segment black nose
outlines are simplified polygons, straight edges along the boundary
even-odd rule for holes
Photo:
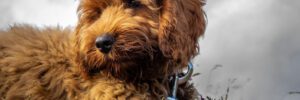
[[[113,39],[115,38],[109,35],[102,35],[104,36],[100,36],[96,38],[96,47],[103,53],[108,53],[110,51],[115,40]]]

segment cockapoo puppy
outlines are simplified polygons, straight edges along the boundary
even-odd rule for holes
[[[176,98],[182,100],[195,99],[199,99],[196,89],[188,82],[177,84],[179,88],[173,88],[178,78],[172,76],[181,77],[180,73],[187,66],[189,61],[198,54],[198,38],[204,34],[206,24],[204,12],[202,8],[205,2],[202,0],[81,0],[78,10],[79,21],[75,30],[67,28],[39,28],[28,25],[16,25],[4,31],[0,31],[0,99],[3,100],[128,100],[151,100]]]

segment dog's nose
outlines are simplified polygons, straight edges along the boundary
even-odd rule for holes
[[[96,42],[94,43],[96,43],[96,47],[103,53],[108,53],[110,51],[115,40],[113,36],[109,35],[102,35],[104,36],[99,36],[96,38]]]

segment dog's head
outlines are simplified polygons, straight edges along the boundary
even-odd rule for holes
[[[177,66],[183,66],[187,65],[188,61],[197,54],[198,50],[197,39],[204,34],[205,26],[205,17],[202,8],[204,4],[204,0],[81,0],[78,11],[79,15],[79,22],[75,31],[75,49],[77,52],[77,61],[80,65],[83,73],[88,76],[102,72],[117,78],[125,79],[132,78],[129,80],[156,78],[167,74],[179,69]]]

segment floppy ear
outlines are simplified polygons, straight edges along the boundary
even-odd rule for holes
[[[188,61],[195,56],[198,52],[198,38],[204,34],[205,28],[206,27],[205,14],[203,10],[202,9],[203,4],[204,6],[204,1],[202,0],[162,0],[161,5],[162,5],[160,18],[159,35],[158,34],[159,40],[159,46],[163,55],[171,60],[175,61],[175,63],[182,65],[187,65]]]

